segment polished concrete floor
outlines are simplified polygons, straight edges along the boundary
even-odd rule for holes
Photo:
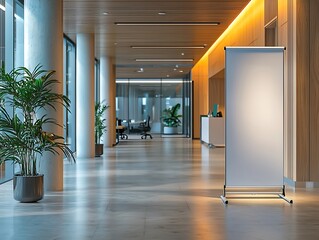
[[[12,199],[12,181],[0,186],[0,239],[28,240],[87,239],[95,240],[99,239],[122,240],[128,239],[151,240],[161,239],[166,240],[186,240],[191,239],[206,240],[232,239],[236,240],[265,239],[276,240],[282,239],[297,240],[319,239],[319,191],[315,189],[288,189],[287,195],[294,200],[293,206],[278,198],[271,199],[257,198],[232,199],[227,207],[220,201],[224,179],[224,148],[209,149],[196,140],[177,138],[155,138],[151,140],[139,140],[123,141],[114,148],[106,149],[104,157],[91,159],[78,159],[76,164],[66,163],[64,180],[65,190],[61,192],[48,192],[40,202],[31,204],[19,203]]]

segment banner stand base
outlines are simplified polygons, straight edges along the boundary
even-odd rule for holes
[[[220,197],[223,203],[227,205],[229,202],[229,201],[226,196],[226,192],[228,194],[238,194],[236,195],[243,194],[251,194],[255,196],[258,195],[264,195],[268,197],[272,195],[276,196],[290,204],[294,203],[292,202],[294,201],[290,199],[285,196],[285,185],[282,186],[281,191],[281,192],[262,191],[233,191],[231,192],[226,190],[226,186],[224,185],[223,193]],[[265,187],[261,187],[264,189],[265,189]],[[236,197],[231,197],[234,198]]]

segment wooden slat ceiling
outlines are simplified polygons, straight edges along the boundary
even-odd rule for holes
[[[95,51],[96,57],[107,56],[115,59],[117,78],[168,78],[179,78],[184,76],[201,57],[241,11],[247,5],[250,0],[138,0],[64,0],[64,32],[74,41],[77,33],[95,33]],[[114,22],[220,22],[219,26],[117,26]],[[206,45],[205,49],[132,49],[131,46],[197,46],[199,45]],[[171,59],[190,58],[195,60],[189,63],[169,62],[164,63],[156,62],[135,62],[139,58],[160,58]],[[145,69],[141,74],[136,71],[141,68]],[[158,12],[165,12],[167,15],[159,15]],[[177,64],[179,69],[174,70]]]

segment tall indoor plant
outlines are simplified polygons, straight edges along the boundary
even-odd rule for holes
[[[177,104],[170,108],[164,109],[163,111],[162,120],[164,127],[164,134],[176,134],[177,132],[177,127],[181,125],[181,120],[179,119],[183,116],[179,114],[178,113],[178,112],[181,106],[180,103],[177,103]]]
[[[104,104],[103,102],[97,102],[95,105],[95,148],[95,156],[99,156],[103,155],[103,145],[101,142],[101,138],[104,133],[106,130],[106,123],[105,125],[106,119],[103,117],[105,112],[109,106]]]
[[[40,174],[38,169],[41,158],[44,152],[50,152],[54,154],[59,154],[61,150],[70,161],[75,161],[72,152],[64,142],[64,138],[54,133],[44,131],[45,127],[52,125],[58,125],[56,120],[45,115],[40,116],[40,110],[51,108],[55,110],[57,105],[61,104],[68,109],[70,104],[69,100],[65,95],[56,93],[52,91],[52,87],[59,83],[58,81],[52,78],[54,71],[50,71],[42,70],[42,66],[37,66],[32,72],[24,67],[17,68],[8,73],[3,69],[0,70],[0,98],[1,102],[0,111],[0,163],[10,160],[19,166],[20,172],[14,176],[14,198],[19,201],[24,202],[33,202],[42,199],[43,195],[43,175]]]

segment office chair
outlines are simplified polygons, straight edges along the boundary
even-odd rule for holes
[[[117,121],[117,126],[121,126],[124,128],[117,128],[117,132],[119,137],[123,140],[124,139],[128,139],[128,135],[124,133],[126,129],[126,127],[122,125],[122,121],[123,120],[119,119]]]
[[[140,128],[142,131],[141,136],[142,134],[141,139],[147,139],[147,135],[148,136],[152,139],[152,135],[149,133],[147,133],[151,130],[150,123],[150,116],[148,116],[148,118],[146,122],[141,123]]]

